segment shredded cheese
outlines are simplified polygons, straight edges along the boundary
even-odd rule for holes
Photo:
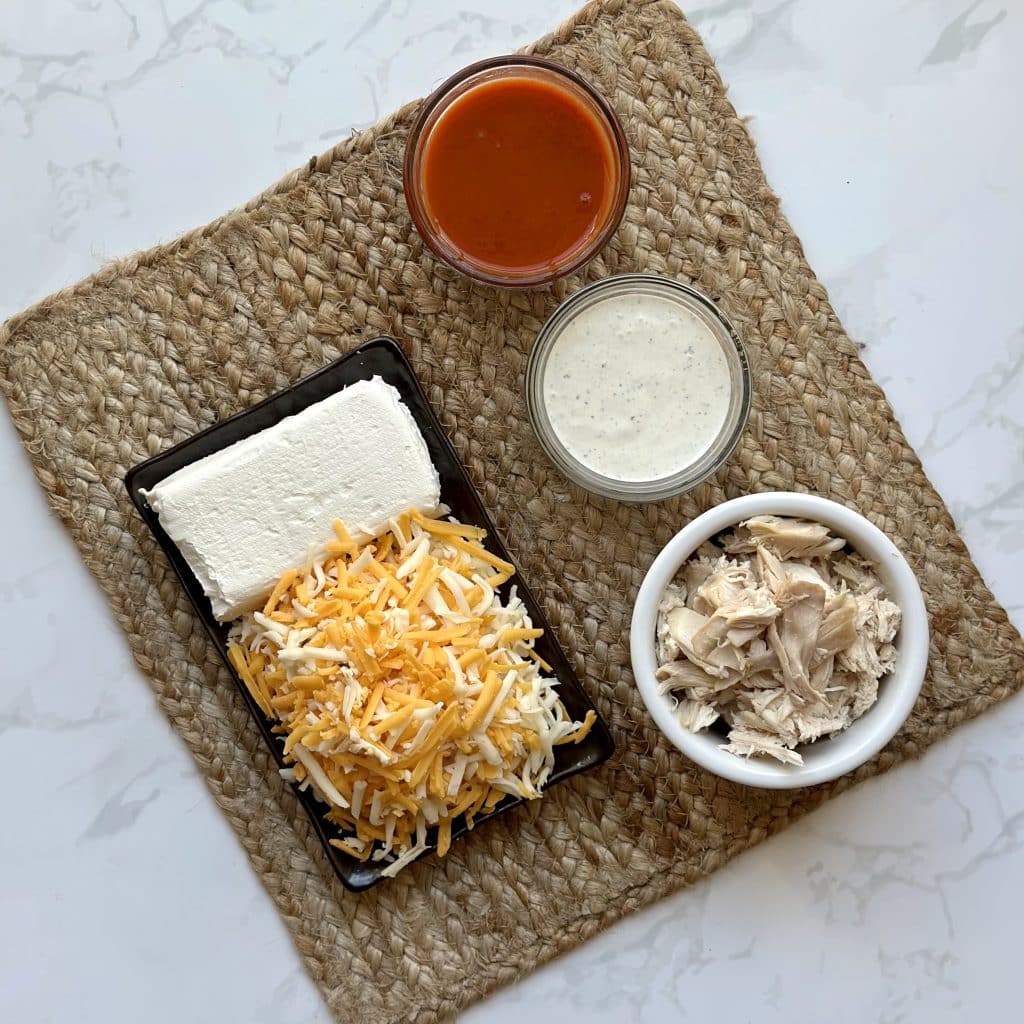
[[[247,614],[231,629],[230,661],[257,704],[283,736],[288,777],[312,789],[329,807],[326,817],[345,832],[331,843],[355,858],[388,861],[384,874],[394,874],[425,851],[427,827],[437,826],[437,851],[443,857],[450,847],[453,821],[463,815],[471,828],[475,816],[491,810],[508,794],[536,799],[551,773],[556,745],[581,741],[595,724],[593,711],[580,722],[571,720],[557,696],[549,667],[532,649],[543,631],[535,629],[513,585],[504,601],[497,591],[513,574],[515,568],[483,547],[484,530],[452,521],[429,518],[415,509],[391,521],[385,534],[358,544],[343,523],[335,520],[325,559],[283,574],[262,610]]]

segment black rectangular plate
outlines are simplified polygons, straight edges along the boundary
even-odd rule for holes
[[[416,421],[440,476],[442,500],[460,522],[482,527],[488,532],[486,547],[501,558],[513,561],[494,529],[476,491],[427,400],[401,348],[393,338],[381,337],[373,340],[259,404],[205,430],[170,449],[130,469],[124,481],[132,500],[169,560],[248,707],[254,721],[278,764],[283,767],[283,739],[276,735],[229,662],[227,654],[227,626],[217,621],[208,600],[179,549],[162,529],[157,516],[142,494],[182,467],[270,427],[358,381],[378,376],[395,387]],[[561,700],[571,718],[580,720],[594,708],[567,661],[533,595],[518,573],[503,589],[515,584],[534,624],[545,631],[535,649],[553,667]],[[294,786],[296,796],[308,817],[339,880],[352,891],[363,891],[382,881],[383,864],[360,861],[329,845],[329,838],[340,838],[344,833],[323,817],[325,806],[309,791]],[[548,786],[601,764],[611,756],[615,745],[600,715],[585,740],[556,748],[555,764]],[[476,817],[477,825],[526,801],[510,796],[489,814]],[[462,819],[453,824],[453,840],[469,831]]]

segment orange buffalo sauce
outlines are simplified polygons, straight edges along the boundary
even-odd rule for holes
[[[422,193],[424,209],[437,231],[474,263],[500,271],[551,268],[566,260],[606,223],[615,195],[615,160],[607,130],[578,96],[556,83],[523,76],[501,78],[476,85],[454,100],[441,116],[426,141],[422,161]]]

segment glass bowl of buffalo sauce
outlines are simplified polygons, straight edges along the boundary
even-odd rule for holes
[[[469,277],[506,289],[543,286],[587,264],[614,234],[624,212],[629,186],[629,150],[620,124],[607,100],[574,71],[545,59],[523,56],[502,56],[476,63],[458,72],[423,102],[407,141],[404,164],[404,190],[410,214],[423,240],[439,257]]]

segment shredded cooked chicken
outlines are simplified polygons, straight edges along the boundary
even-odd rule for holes
[[[690,731],[703,731],[721,718],[730,730],[724,749],[738,756],[769,756],[796,766],[804,762],[796,746],[840,733],[875,704],[880,679],[894,669],[896,653],[893,643],[901,622],[901,610],[887,598],[872,565],[821,524],[793,518],[758,516],[746,521],[716,544],[703,544],[662,595],[657,632],[658,674],[662,692],[676,696],[678,720]]]

